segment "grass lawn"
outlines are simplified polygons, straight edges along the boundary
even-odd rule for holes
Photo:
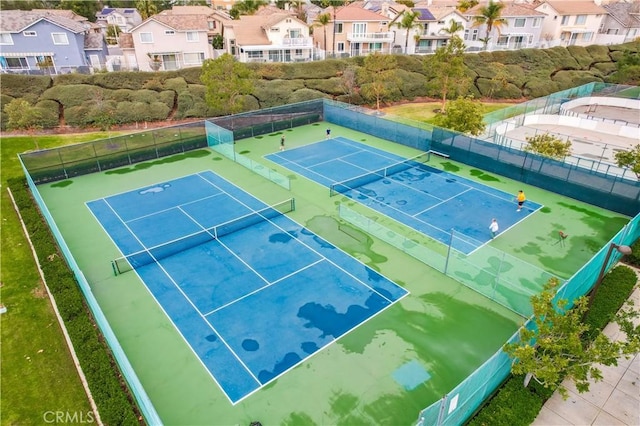
[[[17,153],[35,149],[36,145],[41,149],[107,137],[106,132],[74,135],[2,137],[0,161],[2,192],[0,197],[1,207],[1,230],[0,301],[9,310],[0,317],[0,332],[2,356],[0,367],[0,384],[2,391],[0,407],[2,425],[26,424],[43,424],[55,419],[55,411],[86,419],[90,406],[43,285],[39,277],[36,265],[7,191],[7,179],[23,175]]]

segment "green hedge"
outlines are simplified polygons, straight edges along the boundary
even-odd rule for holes
[[[39,96],[47,90],[53,84],[50,76],[32,76],[13,74],[3,74],[2,77],[1,88],[2,94],[3,94],[17,98],[24,97],[29,94]]]
[[[532,424],[546,400],[552,396],[554,389],[546,389],[532,380],[527,388],[523,387],[523,376],[510,376],[505,382],[467,424],[474,426],[483,426],[487,425],[496,426],[523,426]],[[584,337],[592,340],[598,332],[611,322],[615,315],[628,299],[637,283],[638,279],[634,271],[627,266],[619,265],[605,276],[590,308],[585,316],[584,323],[593,330]],[[640,251],[640,243],[636,241],[635,247]]]
[[[25,178],[8,180],[10,187],[34,246],[48,286],[56,302],[60,315],[64,321],[70,338],[96,404],[103,423],[109,425],[129,425],[140,424],[135,403],[119,373],[115,366],[115,362],[98,329],[72,273],[65,262],[52,236],[31,196]],[[50,260],[51,253],[59,254]]]

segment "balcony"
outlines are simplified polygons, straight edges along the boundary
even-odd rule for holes
[[[312,47],[313,45],[313,41],[311,37],[298,37],[296,38],[283,38],[282,40],[282,44],[283,46],[292,47],[297,47],[301,48],[306,47]]]
[[[354,42],[358,43],[362,42],[379,43],[390,43],[394,41],[394,32],[378,32],[376,33],[347,33],[347,40],[352,43]]]

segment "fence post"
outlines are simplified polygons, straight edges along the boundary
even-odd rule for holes
[[[448,394],[445,394],[441,400],[441,402],[440,409],[438,414],[437,425],[442,425],[442,422],[444,417],[444,413],[448,399]]]

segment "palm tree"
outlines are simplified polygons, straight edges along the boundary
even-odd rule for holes
[[[500,35],[502,26],[507,24],[507,20],[501,17],[502,10],[505,6],[505,4],[500,2],[496,3],[490,0],[488,4],[479,9],[479,15],[473,17],[473,26],[486,25],[486,36],[484,39],[484,47],[486,49],[492,30],[495,28]]]
[[[415,28],[421,27],[422,23],[418,22],[418,20],[422,14],[418,11],[413,11],[409,12],[403,12],[401,20],[394,23],[393,26],[397,26],[398,28],[406,30],[405,46],[404,51],[405,54],[408,54],[408,43],[410,32]]]
[[[313,27],[321,26],[323,27],[324,35],[324,42],[323,47],[325,51],[325,58],[326,60],[327,44],[327,36],[326,32],[327,26],[331,21],[331,15],[328,13],[324,13],[317,16],[316,21],[312,26]]]
[[[453,19],[452,18],[449,22],[449,26],[441,28],[439,32],[443,33],[447,35],[452,36],[456,34],[458,32],[464,30],[464,26],[462,23],[458,22]]]

